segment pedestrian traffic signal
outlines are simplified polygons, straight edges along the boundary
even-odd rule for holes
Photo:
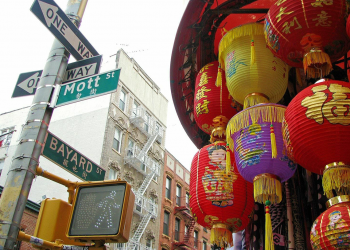
[[[106,242],[113,242],[124,243],[128,241],[130,231],[130,227],[133,211],[135,196],[131,189],[131,185],[124,181],[117,180],[113,181],[109,181],[87,182],[77,183],[77,187],[73,202],[73,208],[70,217],[70,222],[68,228],[67,237],[77,240],[84,241],[90,241],[103,240]]]

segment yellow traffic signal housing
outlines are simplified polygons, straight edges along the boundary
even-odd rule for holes
[[[131,185],[124,181],[117,180],[113,181],[101,181],[77,183],[77,187],[72,206],[74,207],[71,212],[69,225],[67,229],[67,237],[77,240],[86,241],[91,241],[102,240],[106,242],[123,243],[128,242],[130,231],[130,227],[133,211],[135,196],[131,189]]]
[[[58,239],[62,240],[64,245],[74,245],[83,246],[87,244],[77,242],[71,239],[67,238],[66,234],[66,230],[69,222],[69,216],[72,209],[72,205],[62,200],[58,199],[50,199],[48,198],[42,201],[35,229],[34,236],[48,241],[53,242]],[[32,245],[38,248],[41,246]]]

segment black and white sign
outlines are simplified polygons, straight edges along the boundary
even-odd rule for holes
[[[83,35],[79,30],[59,7],[53,0],[35,0],[31,8],[31,10],[39,19],[53,34],[65,47],[74,57],[77,60],[87,59],[88,58],[99,55],[98,53]]]
[[[61,83],[66,83],[83,78],[97,74],[99,74],[99,72],[102,60],[102,54],[97,56],[68,64],[64,77],[63,82]],[[34,95],[36,91],[36,88],[40,80],[40,77],[42,73],[42,70],[30,72],[20,74],[15,87],[12,97],[19,97],[31,95]]]

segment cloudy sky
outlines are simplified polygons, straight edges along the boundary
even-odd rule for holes
[[[135,59],[138,63],[160,88],[169,101],[166,148],[185,166],[189,169],[193,157],[197,150],[184,131],[178,119],[173,106],[169,84],[169,77],[170,61],[173,44],[177,29],[188,0],[129,0],[125,1],[109,0],[90,0],[87,5],[80,30],[99,53],[103,55],[103,63],[108,63],[109,56],[116,53],[118,49],[123,48],[129,55]],[[0,105],[0,114],[5,112],[31,105],[32,97],[25,97],[11,98],[18,77],[20,73],[28,72],[43,69],[53,41],[53,36],[29,9],[34,1],[28,0],[18,0],[16,1],[0,1],[0,8],[3,12],[0,16],[1,46],[0,69],[1,76]],[[69,0],[54,0],[64,11]],[[69,62],[73,62],[75,58],[71,57]]]

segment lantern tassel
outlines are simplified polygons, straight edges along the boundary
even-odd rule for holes
[[[327,75],[331,72],[332,68],[332,64],[329,55],[321,50],[317,49],[311,49],[310,52],[304,55],[303,63],[304,71],[306,74],[308,78],[321,78]]]
[[[227,144],[226,147],[226,175],[227,173],[228,175],[231,170],[231,164],[230,153],[229,144]]]
[[[223,224],[223,226],[219,228],[214,225],[213,228],[209,231],[211,232],[210,239],[211,244],[215,244],[220,247],[225,249],[226,248],[233,246],[233,243],[232,232],[227,229],[226,227],[227,226]]]
[[[271,144],[271,148],[272,158],[277,158],[277,151],[276,140],[274,130],[273,124],[271,122],[270,129],[270,134]]]
[[[328,168],[327,167],[323,174],[323,178],[322,183],[324,191],[328,199],[334,197],[333,190],[334,190],[337,196],[342,195],[348,195],[350,192],[350,167],[345,165],[341,166],[337,166]]]
[[[271,202],[268,199],[265,203],[266,207],[265,208],[266,212],[265,221],[265,250],[274,250],[274,245],[272,229],[271,218],[270,213],[269,211]]]
[[[222,73],[223,75],[222,69],[220,64],[219,62],[217,77],[215,84],[217,87],[221,87],[222,85]]]
[[[250,65],[252,66],[255,62],[255,48],[254,43],[254,39],[252,36],[251,45],[251,58]]]

